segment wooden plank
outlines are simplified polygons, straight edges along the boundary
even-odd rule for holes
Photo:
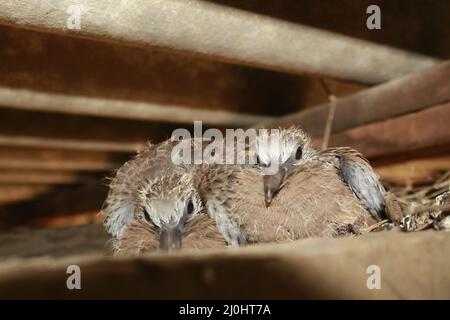
[[[48,216],[44,215],[35,217],[34,219],[30,221],[29,225],[34,228],[60,228],[64,227],[77,226],[89,224],[99,224],[103,222],[103,216],[99,215],[99,211],[89,210],[77,213],[72,213],[68,215],[58,214],[60,215]],[[106,243],[103,244],[106,245]]]
[[[403,1],[356,1],[346,0],[342,1],[286,0],[244,0],[209,0],[213,2],[234,7],[244,10],[254,12],[299,24],[306,25],[374,42],[381,43],[391,46],[446,59],[450,56],[450,30],[447,25],[450,20],[450,3],[446,0],[434,0],[431,6],[429,1],[413,1],[413,5],[407,6],[399,15],[399,8]],[[381,30],[371,30],[365,27],[367,7],[372,4],[380,5],[381,12]],[[426,46],[423,42],[426,37]]]
[[[94,151],[129,153],[133,153],[145,146],[145,143],[118,143],[107,141],[90,141],[82,140],[62,139],[41,137],[23,136],[10,136],[0,135],[0,146],[5,147],[22,147],[41,148],[67,150]]]
[[[445,62],[435,67],[388,82],[384,84],[361,91],[349,96],[337,99],[335,116],[333,123],[333,132],[338,132],[373,122],[379,121],[404,114],[416,111],[435,105],[450,101],[450,62]],[[297,124],[314,137],[322,137],[330,105],[326,103],[296,113],[285,116],[271,122],[266,122],[258,125],[268,127],[288,127]]]
[[[342,132],[331,136],[330,142],[331,146],[350,146],[360,151],[367,157],[372,159],[393,157],[398,154],[412,152],[417,150],[434,148],[435,149],[449,150],[450,142],[450,103],[439,105],[414,113],[391,119],[370,124]],[[316,139],[315,142],[318,146],[321,139]]]
[[[132,3],[125,3],[119,0],[103,1],[81,0],[76,3],[84,7],[82,27],[78,30],[67,30],[67,9],[74,3],[70,0],[63,0],[56,2],[49,0],[28,0],[26,6],[13,0],[5,0],[0,3],[0,22],[5,24],[53,32],[118,42],[124,44],[143,47],[155,47],[207,57],[223,61],[295,73],[318,73],[334,77],[368,83],[380,83],[419,70],[429,67],[436,63],[437,59],[313,28],[204,1],[166,1],[154,0]]]
[[[87,223],[96,221],[101,218],[98,213],[107,194],[107,189],[105,181],[98,180],[94,182],[81,185],[63,185],[37,197],[24,202],[7,204],[0,207],[0,229],[4,230],[19,226],[39,227],[48,226],[61,226]]]
[[[68,256],[76,254],[87,254],[95,253],[99,255],[107,255],[108,251],[105,245],[108,238],[102,224],[84,224],[76,226],[53,228],[31,229],[25,228],[4,233],[0,233],[0,241],[3,245],[0,248],[0,260],[4,261],[10,257],[16,258],[19,257],[40,257],[44,256],[51,257],[55,257]]]
[[[19,202],[29,200],[50,191],[52,186],[46,185],[41,185],[33,184],[29,185],[20,183],[21,184],[15,184],[9,183],[5,185],[0,184],[0,206],[5,205],[9,203]]]
[[[52,258],[11,259],[3,262],[0,272],[0,298],[78,299],[108,298],[163,299],[357,299],[450,299],[450,275],[448,271],[450,243],[450,232],[427,231],[407,233],[391,231],[368,234],[357,237],[346,237],[338,239],[322,238],[301,240],[283,244],[256,245],[239,248],[230,248],[173,254],[156,253],[145,257],[116,259],[95,254]],[[82,290],[68,290],[65,285],[68,276],[66,272],[67,266],[74,264],[80,266],[82,273]],[[381,269],[380,290],[369,290],[367,284],[372,274],[367,269],[374,264]]]
[[[271,119],[270,117],[220,110],[215,110],[197,109],[186,106],[157,104],[155,103],[124,100],[99,98],[43,92],[34,90],[0,87],[0,107],[23,110],[46,112],[53,112],[77,115],[82,115],[98,117],[107,117],[134,120],[151,121],[159,121],[173,123],[192,123],[198,119],[209,125],[222,126],[230,125],[237,126],[249,126],[262,121],[267,121]]]
[[[5,148],[0,149],[0,169],[16,169],[64,171],[98,171],[102,172],[117,168],[125,161],[130,158],[128,155],[113,154],[98,152],[85,152],[54,150],[50,149],[22,148]]]
[[[156,143],[160,141],[165,140],[172,131],[179,127],[179,125],[155,122],[141,121],[135,121],[119,119],[82,116],[56,113],[34,112],[0,108],[0,136],[45,138],[57,141],[58,140],[89,142],[99,142],[107,145],[109,149],[126,152],[134,152],[137,146],[148,141]]]
[[[0,169],[0,185],[21,184],[30,185],[34,184],[41,185],[70,184],[74,184],[83,182],[95,179],[100,179],[96,175],[90,174],[83,174],[72,172],[65,171],[45,170],[29,170],[23,169],[17,170],[12,170]]]
[[[0,86],[32,89],[37,91],[52,92],[80,96],[99,97],[110,99],[141,101],[165,105],[176,105],[213,110],[242,111],[252,114],[265,113],[272,116],[279,116],[297,111],[299,107],[315,105],[327,100],[316,78],[282,73],[219,62],[155,49],[144,50],[135,47],[121,46],[107,42],[95,42],[91,40],[46,33],[0,25],[1,60]],[[340,96],[367,86],[327,79],[334,92]],[[157,123],[141,121],[147,125],[146,131],[157,135]],[[127,126],[127,132],[121,129],[123,135],[128,135],[128,130],[134,131],[132,126]],[[118,123],[119,119],[105,118],[111,122]],[[275,100],[278,108],[272,108]],[[151,134],[146,137],[154,139]]]
[[[118,119],[81,116],[54,113],[34,112],[19,110],[0,109],[0,145],[7,146],[16,146],[50,148],[96,151],[133,153],[148,141],[156,143],[166,139],[179,125],[156,123]],[[192,125],[187,127],[189,130]]]
[[[434,157],[421,159],[414,159],[407,161],[398,163],[379,165],[376,166],[376,170],[383,181],[396,185],[416,185],[434,182],[443,172],[450,171],[450,156],[442,156],[438,157]]]

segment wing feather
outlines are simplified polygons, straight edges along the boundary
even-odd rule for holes
[[[322,154],[329,158],[331,158],[336,166],[340,176],[343,181],[352,191],[355,195],[363,204],[374,218],[379,221],[387,218],[387,208],[384,196],[386,192],[377,175],[367,160],[360,153],[353,149],[347,147],[343,148],[332,148],[325,150]],[[337,162],[333,160],[337,158]]]

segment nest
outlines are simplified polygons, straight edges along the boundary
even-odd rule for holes
[[[411,184],[400,186],[387,186],[388,192],[386,199],[387,204],[390,215],[388,220],[384,220],[371,227],[368,231],[378,231],[396,228],[408,232],[419,231],[431,228],[438,230],[450,231],[450,171],[447,171],[430,183],[426,185],[415,186]]]
[[[389,191],[396,195],[399,201],[406,203],[412,203],[410,202],[418,203],[424,205],[434,203],[436,198],[441,195],[445,193],[450,191],[450,170],[441,175],[436,179],[429,184],[425,185],[415,186],[411,184],[406,185],[402,186],[388,186]]]

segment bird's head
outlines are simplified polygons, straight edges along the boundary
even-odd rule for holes
[[[181,249],[183,239],[188,235],[190,228],[185,227],[205,215],[200,196],[194,186],[191,173],[184,173],[182,174],[175,174],[163,175],[152,180],[146,181],[139,190],[138,203],[138,216],[143,222],[147,224],[150,230],[149,235],[156,237],[160,250],[171,251]]]
[[[308,135],[299,128],[295,127],[287,129],[279,129],[275,130],[267,129],[261,130],[255,147],[256,161],[257,166],[263,176],[265,203],[268,208],[273,198],[282,187],[286,179],[289,175],[293,167],[311,159],[317,153],[312,146],[311,140]]]

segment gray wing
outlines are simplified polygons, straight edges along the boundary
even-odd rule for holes
[[[377,175],[366,159],[358,152],[350,148],[337,148],[325,150],[325,153],[329,156],[336,157],[338,160],[337,167],[340,177],[348,186],[356,196],[363,204],[374,218],[379,221],[387,218],[387,208],[384,197],[386,192]]]

